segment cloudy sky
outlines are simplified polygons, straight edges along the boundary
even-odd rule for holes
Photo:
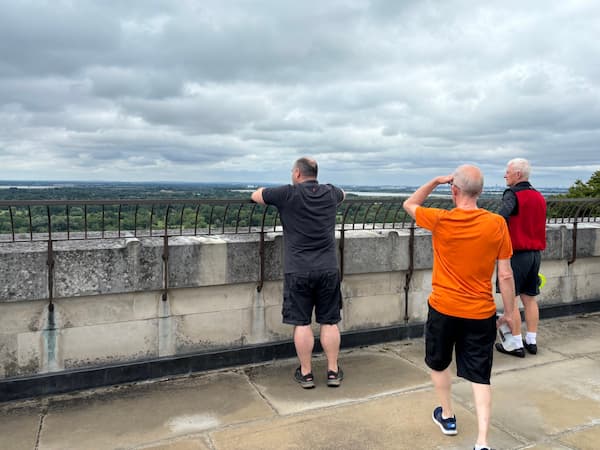
[[[319,161],[321,182],[368,185],[414,185],[450,171],[462,162],[476,163],[484,170],[487,184],[503,184],[504,163],[514,157],[527,157],[533,164],[532,182],[540,186],[571,186],[576,179],[587,181],[600,166],[600,1],[495,1],[306,0],[299,2],[280,0],[96,0],[0,0],[0,180],[204,181],[288,182],[292,162],[301,155],[312,155]]]

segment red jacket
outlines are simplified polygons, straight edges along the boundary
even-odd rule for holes
[[[546,203],[544,197],[536,190],[531,188],[529,189],[511,189],[517,197],[517,206],[515,215],[510,215],[508,223],[511,240],[514,251],[525,250],[544,250],[546,247]]]

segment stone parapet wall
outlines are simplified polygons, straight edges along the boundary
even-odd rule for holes
[[[270,233],[265,236],[264,257],[264,282],[259,292],[260,250],[258,235],[229,235],[210,237],[177,237],[169,239],[168,278],[167,298],[163,301],[163,238],[122,239],[54,242],[53,309],[48,308],[48,249],[44,243],[0,244],[0,379],[147,360],[289,340],[292,328],[281,323],[282,276],[282,236],[278,233]],[[410,273],[409,230],[355,231],[345,233],[343,293],[344,299],[343,319],[340,325],[343,332],[366,330],[425,321],[431,282],[431,235],[417,228],[414,240],[413,269]],[[573,255],[572,228],[557,225],[548,227],[548,249],[544,252],[541,270],[548,280],[538,300],[543,306],[600,299],[600,226],[580,226],[577,233],[575,262],[568,264]]]

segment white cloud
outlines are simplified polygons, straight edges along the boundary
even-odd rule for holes
[[[534,184],[570,186],[577,178],[585,180],[600,167],[600,81],[599,6],[590,1],[473,3],[462,0],[442,2],[399,2],[390,0],[310,1],[290,4],[272,0],[223,2],[215,0],[173,2],[165,0],[110,2],[97,0],[12,2],[0,0],[0,161],[4,179],[75,179],[288,182],[290,165],[299,155],[313,155],[319,160],[323,181],[363,184],[416,184],[465,162],[480,164],[489,184],[502,184],[505,161],[520,155],[532,161]]]

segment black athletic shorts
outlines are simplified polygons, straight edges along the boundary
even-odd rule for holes
[[[342,297],[340,287],[340,279],[338,270],[328,270],[285,274],[284,281],[284,294],[282,311],[283,323],[295,325],[310,325],[314,307],[316,322],[320,324],[337,324],[341,319]]]
[[[539,286],[540,282],[538,274],[541,262],[541,252],[537,250],[532,251],[515,251],[511,259],[511,265],[515,282],[515,295],[525,294],[531,296],[535,296],[539,295]]]
[[[437,371],[445,370],[451,364],[453,349],[456,355],[457,375],[472,382],[482,384],[490,384],[494,345],[496,337],[496,314],[486,319],[467,319],[450,316],[440,313],[430,306],[425,330],[426,342],[426,352],[425,361],[428,367]]]

